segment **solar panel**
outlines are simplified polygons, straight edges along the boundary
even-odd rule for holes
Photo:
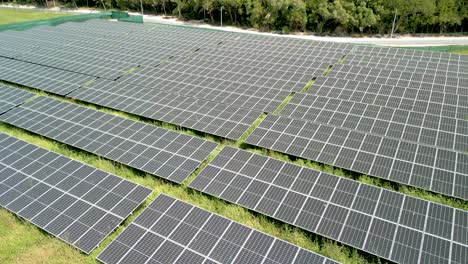
[[[213,142],[167,130],[162,128],[101,112],[84,107],[50,98],[40,97],[0,116],[0,120],[7,123],[84,150],[106,158],[178,183],[183,182],[208,156],[219,145]]]
[[[88,254],[143,202],[152,191],[146,187],[133,183],[53,152],[41,148],[0,132],[0,205],[20,217],[35,225],[56,237]]]
[[[468,112],[468,96],[434,91],[423,90],[415,88],[380,84],[329,77],[318,77],[306,93],[321,96],[362,103],[371,104],[422,113],[426,113],[446,117],[465,119]]]
[[[104,80],[99,80],[92,84],[75,91],[69,95],[69,97],[123,111],[152,119],[161,121],[193,129],[207,133],[235,140],[239,139],[261,114],[260,112],[229,105],[216,103],[212,101],[198,99],[173,93],[165,92],[143,87]],[[243,102],[248,106],[248,100]]]
[[[1,32],[2,42],[0,53],[7,57],[21,58],[27,61],[33,61],[41,64],[54,65],[54,67],[63,68],[112,79],[118,75],[117,70],[124,72],[137,65],[155,66],[175,55],[180,56],[187,56],[201,47],[210,47],[231,36],[233,33],[223,32],[207,31],[156,24],[130,25],[101,20],[93,20],[81,23],[77,26],[72,23],[66,23],[53,27],[37,27],[19,34],[11,31]],[[70,60],[69,64],[65,63],[64,59]],[[83,66],[88,63],[89,69]],[[76,38],[77,34],[81,38]]]
[[[440,64],[464,65],[468,65],[468,56],[464,55],[447,53],[448,52],[437,52],[423,51],[411,49],[391,48],[387,47],[383,47],[361,46],[355,45],[351,51],[351,54],[365,55],[369,55],[390,58],[397,58],[409,60],[423,61],[427,61],[436,62]]]
[[[330,125],[342,128],[348,130],[355,130],[405,141],[463,152],[468,150],[468,120],[463,120],[450,117],[443,117],[430,113],[419,113],[415,111],[379,106],[367,103],[356,103],[351,101],[341,100],[336,98],[302,94],[296,94],[285,106],[280,113],[280,115],[298,119],[302,119]],[[466,112],[459,114],[468,116],[468,107]],[[428,106],[432,108],[433,104]]]
[[[327,76],[359,81],[363,81],[372,83],[385,84],[403,87],[410,87],[423,90],[441,92],[453,94],[468,95],[468,79],[459,78],[447,76],[446,74],[440,75],[421,73],[416,73],[396,71],[347,65],[334,65],[327,75]]]
[[[448,76],[462,78],[468,78],[468,65],[456,65],[444,63],[437,61],[429,61],[411,60],[399,58],[391,58],[375,56],[355,55],[349,54],[342,64],[383,69],[407,72],[423,72],[427,74],[442,75],[444,74]]]
[[[342,168],[401,183],[463,199],[468,199],[468,187],[467,183],[468,171],[468,153],[456,152],[430,146],[414,144],[407,142],[377,135],[355,131],[308,121],[273,115],[268,115],[245,141],[245,143],[332,165]]]
[[[29,99],[35,96],[36,95],[32,93],[24,90],[18,89],[4,85],[0,84],[0,115],[4,113],[22,103],[28,99]]]
[[[278,160],[231,147],[225,147],[188,186],[193,188],[288,223],[398,263],[460,263],[456,258],[468,255],[467,236],[456,236],[455,233],[468,234],[468,222],[461,219],[468,219],[468,212],[391,191]],[[457,247],[457,254],[452,250]]]
[[[53,68],[43,66],[0,57],[0,80],[6,81],[22,85],[57,94],[61,95],[65,95],[85,84],[85,83],[95,79],[94,77]]]
[[[96,258],[105,264],[122,263],[189,263],[193,264],[210,263],[291,263],[329,264],[337,262],[286,242],[233,221],[166,195],[161,194]]]

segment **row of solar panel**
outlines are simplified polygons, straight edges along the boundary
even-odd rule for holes
[[[0,120],[13,125],[107,158],[162,177],[178,183],[184,181],[208,156],[214,150],[218,144],[205,140],[171,131],[158,127],[105,113],[69,103],[46,97],[39,97],[12,110],[0,116]]]
[[[351,245],[388,259],[403,263],[434,261],[461,263],[460,258],[466,256],[466,239],[463,235],[467,227],[463,222],[466,217],[462,211],[416,199],[370,186],[361,187],[358,183],[299,167],[258,155],[227,147],[215,159],[189,186],[195,188],[306,229]],[[47,98],[39,98],[6,113],[10,120],[20,120],[20,116],[28,120],[32,119],[50,125],[63,124],[66,119],[79,127],[68,126],[70,131],[78,132],[84,130],[78,125],[85,125],[91,133],[97,122],[97,130],[106,129],[119,132],[117,128],[99,120],[110,120],[109,124],[120,124],[124,127],[132,128],[133,124],[124,120],[113,121],[109,116],[101,115],[96,111]],[[128,258],[149,259],[155,257],[135,251],[127,243],[127,247],[117,247],[118,251],[125,252],[118,260],[111,257],[110,264],[126,258],[126,251],[130,251]],[[4,198],[13,212],[18,208],[23,200],[18,201],[19,205],[9,204],[22,194],[16,190]],[[183,246],[167,242],[167,246],[174,247],[179,250],[162,248],[171,252],[180,252],[166,255],[175,259],[182,257]],[[230,263],[237,255],[218,255],[222,251],[215,250],[212,256]],[[94,238],[86,247],[82,242],[76,245],[85,248],[95,246],[104,236]],[[36,132],[50,130],[50,128],[32,124],[28,129]],[[72,195],[89,190],[90,186],[73,187]],[[441,245],[436,259],[431,253],[433,242]],[[139,136],[135,133],[145,129],[141,127],[128,133],[146,139],[149,135]],[[123,142],[113,142],[109,137],[109,145],[113,147],[121,146]],[[111,246],[107,257],[116,255]],[[210,256],[212,252],[205,252],[203,248],[198,252]],[[10,161],[16,161],[21,157],[12,155]],[[39,118],[37,112],[46,114],[45,118]],[[398,245],[394,251],[389,249],[394,244]],[[402,242],[399,237],[411,237]],[[163,228],[158,232],[167,232],[168,228]],[[24,108],[32,111],[29,113],[23,112]],[[425,245],[420,242],[424,236]],[[393,236],[396,231],[401,236]],[[450,249],[455,251],[453,258]],[[102,259],[106,258],[105,250]],[[354,205],[356,199],[361,199]],[[157,246],[162,245],[162,239]],[[90,118],[84,120],[82,116]],[[454,222],[462,224],[456,226]],[[61,230],[58,236],[65,231]],[[214,245],[207,247],[211,249]]]
[[[384,258],[400,263],[464,263],[468,255],[468,212],[358,182],[278,160],[226,146],[204,170],[190,183],[190,187],[283,221]]]

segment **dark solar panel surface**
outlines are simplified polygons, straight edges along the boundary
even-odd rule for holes
[[[268,115],[245,141],[249,144],[328,164],[377,177],[464,199],[468,199],[468,153],[456,152],[432,146],[411,143],[404,141],[362,132],[314,122],[273,115]]]

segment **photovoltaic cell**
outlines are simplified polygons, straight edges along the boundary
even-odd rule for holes
[[[65,95],[78,88],[90,81],[95,79],[95,77],[62,70],[25,62],[0,57],[0,80],[6,81],[33,88],[61,95]]]
[[[18,89],[4,85],[0,84],[0,114],[2,114],[29,99],[35,96],[36,95],[32,93],[24,90]]]
[[[261,111],[255,111],[230,105],[222,104],[211,101],[198,99],[173,93],[165,92],[129,84],[104,80],[99,80],[94,83],[75,91],[69,95],[69,97],[123,111],[145,117],[193,129],[207,133],[235,140],[239,139],[261,114]]]
[[[301,248],[225,218],[166,195],[160,194],[107,248],[98,256],[98,260],[106,264],[121,263],[189,263],[193,264],[210,263],[260,263],[288,263],[329,264],[337,262]]]
[[[147,188],[112,175],[61,155],[41,148],[0,132],[0,206],[21,217],[56,237],[88,254],[143,202],[152,191]]]
[[[84,150],[106,158],[178,183],[183,182],[208,156],[217,147],[216,143],[171,131],[151,125],[116,116],[73,104],[45,97],[40,97],[0,116],[0,120],[7,123]]]
[[[407,142],[390,138],[303,120],[273,115],[268,115],[244,142],[249,144],[328,164],[373,176],[425,189],[463,199],[468,199],[468,189],[466,184],[468,177],[468,168],[465,164],[468,159],[468,153],[450,151],[445,149],[430,146],[414,144]]]
[[[426,260],[437,259],[437,263],[458,263],[456,255],[450,248],[457,248],[460,255],[468,254],[467,240],[456,235],[455,230],[463,234],[468,233],[468,221],[462,222],[456,219],[467,219],[468,213],[464,211],[351,180],[231,147],[225,147],[188,186],[193,188],[288,223],[398,263],[422,263]]]

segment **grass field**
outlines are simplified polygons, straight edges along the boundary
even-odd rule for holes
[[[41,20],[59,17],[68,16],[68,14],[51,12],[47,12],[32,10],[25,10],[5,8],[0,8],[0,24],[6,24],[22,22],[36,20]]]

